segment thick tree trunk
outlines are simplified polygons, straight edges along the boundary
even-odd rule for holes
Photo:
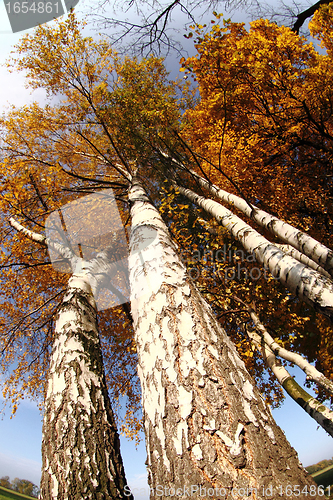
[[[205,210],[219,221],[242,245],[244,249],[255,256],[256,261],[268,268],[273,276],[277,277],[295,296],[311,305],[315,309],[333,321],[333,285],[332,281],[316,271],[307,267],[292,257],[286,254],[279,248],[269,241],[241,219],[222,205],[210,199],[201,196],[189,189],[176,185],[179,192],[185,196],[191,201]]]
[[[257,499],[294,498],[293,491],[303,491],[303,497],[322,498],[317,492],[316,486],[299,463],[296,452],[292,449],[281,430],[276,424],[229,338],[216,320],[212,311],[188,277],[164,224],[156,209],[152,206],[139,183],[135,180],[130,195],[132,206],[132,229],[130,243],[130,260],[131,301],[139,360],[139,375],[141,380],[151,498],[204,498],[227,499],[242,498]]]
[[[96,307],[87,274],[74,274],[69,281],[67,292],[60,307],[56,324],[54,345],[52,351],[44,415],[42,450],[43,461],[41,485],[41,495],[44,500],[79,500],[94,499],[99,500],[133,498],[125,495],[126,481],[120,451],[120,444],[104,378],[103,365],[96,318]]]

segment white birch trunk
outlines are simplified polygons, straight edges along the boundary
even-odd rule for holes
[[[236,195],[227,192],[221,189],[217,186],[209,182],[190,169],[190,173],[194,176],[201,186],[207,188],[213,195],[234,206],[261,226],[280,238],[284,242],[289,244],[314,261],[328,272],[330,276],[333,276],[333,252],[327,247],[305,233],[297,229],[291,225],[264,211],[248,204],[244,199]]]
[[[203,197],[186,188],[176,185],[177,190],[191,201],[205,210],[219,221],[242,245],[246,251],[254,254],[256,261],[270,270],[271,274],[277,278],[294,294],[300,299],[306,302],[331,320],[333,321],[333,282],[314,270],[310,269],[292,257],[287,255],[232,212],[220,204],[214,201]]]
[[[293,362],[299,366],[310,378],[332,392],[333,383],[311,365],[301,356],[295,353],[292,353],[282,348],[274,341],[263,325],[254,311],[248,306],[249,312],[258,333],[246,331],[249,336],[262,354],[267,366],[271,369],[281,386],[285,389],[289,396],[307,412],[327,433],[333,437],[333,411],[328,408],[322,403],[314,398],[297,383],[287,370],[276,357],[276,354],[285,359]]]
[[[96,308],[87,273],[74,274],[69,280],[67,292],[60,306],[56,323],[54,344],[52,351],[45,405],[45,413],[43,426],[41,495],[44,500],[86,500],[119,499],[129,498],[125,494],[126,481],[120,451],[120,444],[104,376],[102,357],[97,324]]]
[[[308,267],[315,270],[322,275],[330,279],[331,279],[331,275],[315,262],[311,259],[290,245],[288,244],[278,244],[274,244],[287,255],[291,256],[303,264],[307,267]]]
[[[139,182],[135,179],[129,196],[132,206],[132,228],[130,242],[130,262],[131,303],[139,361],[138,373],[141,381],[147,452],[148,477],[152,499],[188,498],[221,498],[225,499],[244,498],[265,500],[271,487],[271,498],[290,498],[286,491],[287,485],[298,485],[314,493],[314,498],[319,499],[314,483],[299,463],[296,452],[291,448],[282,431],[276,424],[230,340],[216,319],[212,311],[195,288],[177,254],[176,249],[158,212],[149,202]]]
[[[260,322],[258,318],[253,311],[249,311],[256,327],[260,332],[265,343],[272,352],[276,355],[297,365],[307,375],[307,379],[315,382],[320,385],[332,394],[333,394],[333,382],[326,377],[312,365],[302,356],[299,354],[291,352],[284,348],[279,345],[271,336]]]

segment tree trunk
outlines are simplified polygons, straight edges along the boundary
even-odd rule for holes
[[[104,377],[102,356],[99,339],[96,314],[96,306],[87,275],[76,273],[69,281],[67,292],[59,309],[55,331],[55,337],[50,366],[43,429],[42,452],[43,460],[41,486],[41,495],[44,500],[79,500],[94,499],[99,500],[133,498],[126,493],[126,481],[120,451],[120,444]]]
[[[209,182],[191,169],[190,172],[198,182],[202,186],[209,190],[215,196],[239,209],[243,213],[286,243],[292,246],[303,254],[308,257],[328,272],[329,276],[333,276],[333,252],[328,248],[307,234],[297,229],[291,225],[250,204],[245,200],[236,195],[227,192],[215,185]]]
[[[333,285],[332,281],[316,271],[307,267],[292,257],[286,254],[245,222],[222,205],[212,200],[199,195],[191,190],[175,185],[178,191],[185,196],[192,202],[204,209],[210,214],[234,236],[234,238],[240,242],[245,250],[253,254],[258,262],[270,270],[271,274],[280,280],[295,296],[311,305],[313,308],[333,321]]]
[[[269,410],[239,357],[234,346],[189,278],[159,213],[149,202],[139,182],[135,179],[130,194],[132,209],[132,229],[130,241],[130,264],[131,300],[139,362],[138,370],[141,382],[147,451],[148,477],[152,498],[204,498],[227,499],[242,498],[259,499],[292,498],[296,487],[303,492],[303,497],[322,498],[317,492],[316,485],[299,463],[296,452],[291,447],[280,428],[276,425]]]
[[[327,433],[333,437],[333,411],[328,408],[321,402],[316,399],[301,387],[276,357],[277,354],[287,360],[295,363],[300,367],[308,374],[312,374],[318,383],[322,382],[323,386],[332,393],[332,389],[333,383],[319,372],[303,358],[299,354],[293,353],[281,347],[275,342],[259,319],[256,313],[251,307],[247,306],[248,311],[255,326],[255,330],[251,331],[246,327],[246,331],[253,344],[259,349],[267,366],[271,369],[277,380],[291,398],[305,410]]]
[[[332,278],[330,274],[324,269],[306,255],[302,253],[292,246],[288,244],[283,244],[275,243],[275,245],[287,255],[291,256],[303,264],[307,267],[313,269],[322,275],[330,279]]]

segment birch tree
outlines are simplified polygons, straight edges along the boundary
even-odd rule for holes
[[[92,251],[92,241],[80,241],[73,255],[70,245],[57,257],[54,270],[43,246],[47,243],[49,251],[55,246],[35,231],[41,228],[45,231],[50,212],[61,214],[64,206],[84,194],[108,187],[115,189],[118,204],[126,202],[122,193],[127,184],[128,158],[132,149],[143,158],[147,155],[145,147],[136,140],[128,141],[129,122],[136,107],[137,128],[144,128],[151,137],[162,128],[161,117],[172,122],[177,115],[172,108],[171,87],[163,84],[165,72],[160,60],[153,58],[139,63],[130,60],[118,61],[117,56],[105,42],[96,45],[91,39],[81,37],[73,15],[55,31],[40,28],[36,38],[25,39],[26,64],[34,85],[44,84],[51,95],[60,94],[63,100],[54,106],[41,107],[36,104],[22,110],[13,110],[3,120],[2,150],[7,155],[3,163],[2,204],[2,222],[7,228],[10,214],[25,222],[26,227],[13,220],[12,229],[6,233],[2,266],[2,271],[6,278],[7,297],[13,297],[12,304],[3,309],[2,349],[5,354],[3,368],[12,361],[20,344],[26,348],[18,367],[5,381],[4,395],[13,400],[15,411],[20,398],[27,394],[45,393],[42,455],[43,459],[42,493],[44,498],[133,498],[129,491],[124,491],[126,481],[120,456],[118,436],[108,395],[108,389],[116,399],[125,394],[129,399],[127,417],[123,426],[129,437],[136,436],[142,420],[136,414],[139,393],[135,375],[132,370],[137,351],[132,337],[131,315],[125,299],[121,303],[127,316],[116,311],[99,314],[104,332],[103,355],[107,359],[108,385],[104,376],[97,326],[97,312],[91,290],[95,293],[103,286],[106,274],[111,273],[109,260],[119,249],[119,240],[110,250],[103,248],[105,234],[99,234],[102,248],[86,262],[82,254]],[[79,213],[76,218],[80,221],[84,217],[99,229],[106,221],[97,220],[89,213]],[[21,241],[26,236],[43,245],[40,251]],[[69,266],[59,278],[55,268],[65,260]],[[25,291],[16,298],[17,275],[21,277],[18,286]],[[114,224],[114,216],[105,210],[103,214]],[[126,212],[121,210],[122,224],[126,225]],[[28,291],[28,282],[37,283]],[[25,306],[20,313],[20,300]],[[115,383],[110,376],[117,373]],[[157,131],[153,123],[160,123]],[[66,282],[71,271],[74,275]],[[124,119],[121,123],[119,109]],[[13,228],[18,232],[12,237]],[[150,94],[150,109],[147,89]],[[37,326],[33,321],[37,315]]]
[[[317,272],[301,264],[300,262],[284,253],[281,249],[273,244],[223,206],[213,200],[202,197],[190,190],[177,185],[177,189],[194,203],[203,208],[212,215],[223,225],[227,228],[236,239],[240,241],[246,250],[254,255],[257,261],[269,268],[272,274],[277,277],[296,295],[302,300],[306,301],[323,314],[332,320],[333,293],[331,281]]]
[[[295,353],[292,353],[281,347],[275,342],[260,321],[254,309],[241,302],[245,305],[256,329],[251,331],[247,330],[248,335],[261,352],[267,365],[272,371],[279,382],[290,396],[295,401],[333,437],[333,412],[320,402],[313,397],[298,384],[290,374],[286,368],[282,366],[277,357],[278,356],[293,362],[303,370],[311,380],[313,380],[322,385],[332,393],[332,382],[328,379],[301,356]]]
[[[168,82],[161,60],[153,58],[141,61],[120,60],[105,40],[100,44],[81,36],[79,26],[72,14],[68,20],[55,28],[39,27],[35,36],[25,38],[19,48],[20,58],[15,67],[27,70],[32,89],[42,85],[50,94],[61,98],[61,102],[43,107],[36,105],[9,113],[1,122],[4,128],[3,149],[7,156],[3,163],[9,173],[3,183],[3,214],[13,213],[27,224],[30,231],[44,230],[46,212],[60,210],[62,206],[80,195],[99,190],[107,185],[117,190],[117,202],[126,205],[125,192],[129,188],[132,223],[129,264],[131,281],[131,305],[136,339],[129,347],[136,346],[142,390],[150,483],[154,495],[158,487],[196,488],[220,488],[227,498],[243,488],[253,497],[266,498],[270,489],[285,498],[292,496],[288,485],[299,485],[315,498],[322,495],[300,465],[296,455],[277,426],[232,343],[188,276],[160,216],[149,199],[157,200],[164,174],[158,152],[162,147],[168,152],[181,144],[171,129],[179,130],[181,106],[177,103],[175,87]],[[53,355],[45,358],[45,368],[51,362],[51,373],[59,378]],[[4,335],[5,351],[15,339],[17,349],[18,336],[12,339]],[[51,413],[58,401],[49,392]],[[121,210],[123,225],[128,225],[126,210]],[[45,280],[37,291],[45,298]],[[29,190],[22,189],[30,178]],[[112,364],[112,350],[108,348],[109,359]],[[23,254],[10,252],[15,259]],[[172,494],[163,490],[164,499]],[[5,228],[9,218],[2,217]],[[13,297],[13,279],[9,285]],[[54,270],[47,275],[49,279],[54,276]],[[62,286],[68,287],[64,276]],[[143,182],[150,197],[142,188]],[[64,297],[75,297],[68,292]],[[9,232],[8,239],[14,244]]]
[[[219,496],[230,498],[244,491],[251,498],[264,498],[267,488],[287,499],[290,494],[286,490],[287,484],[300,484],[303,492],[314,487],[299,466],[297,458],[281,431],[276,425],[231,342],[208,306],[202,299],[177,255],[177,251],[159,214],[149,201],[139,181],[136,177],[130,192],[132,222],[129,265],[130,270],[132,311],[139,358],[139,373],[142,389],[148,464],[149,484],[153,494],[159,494],[166,499],[175,491],[184,496],[191,494]],[[142,244],[149,234],[151,243],[143,249]],[[285,465],[281,471],[281,456]]]
[[[307,234],[296,229],[296,228],[249,203],[246,199],[228,192],[209,182],[190,168],[189,172],[198,181],[199,185],[205,187],[214,196],[240,210],[241,212],[254,221],[260,226],[266,229],[276,236],[283,242],[287,244],[279,247],[282,251],[295,257],[296,260],[303,262],[306,266],[318,271],[321,274],[329,278],[333,275],[333,271],[331,267],[333,258],[331,250]],[[294,251],[299,249],[299,252]]]
[[[97,309],[95,299],[101,281],[105,283],[106,275],[111,279],[119,272],[119,263],[112,263],[108,257],[114,248],[98,253],[95,258],[87,262],[73,252],[71,247],[58,244],[53,240],[25,228],[12,218],[10,222],[13,228],[37,244],[53,249],[70,264],[73,271],[56,317],[54,338],[47,381],[43,427],[41,495],[44,499],[87,498],[111,498],[116,500],[131,497],[124,489],[127,485],[120,450],[120,443],[106,383],[97,322]]]

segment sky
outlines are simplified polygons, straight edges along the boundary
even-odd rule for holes
[[[12,479],[16,477],[28,479],[39,485],[41,464],[41,445],[42,425],[40,413],[35,403],[24,400],[19,407],[16,416],[11,419],[8,411],[0,419],[0,477],[7,475]],[[281,409],[273,410],[273,416],[286,434],[287,438],[298,453],[301,462],[306,466],[333,456],[333,440],[302,409],[288,397]],[[3,3],[0,3],[0,113],[9,103],[21,106],[34,100],[43,101],[44,97],[43,91],[37,90],[31,95],[30,91],[24,87],[24,75],[8,73],[7,69],[2,65],[8,56],[13,47],[19,40],[23,33],[12,34]],[[128,482],[137,500],[148,500],[149,496],[145,463],[146,457],[144,439],[136,450],[134,443],[121,437],[121,449]],[[299,370],[294,369],[292,372],[301,386],[305,379],[305,375]],[[168,58],[168,69],[174,69],[173,74],[177,73],[178,59],[174,60]],[[239,21],[243,18],[238,14],[235,20]],[[84,5],[83,1],[80,6]]]

